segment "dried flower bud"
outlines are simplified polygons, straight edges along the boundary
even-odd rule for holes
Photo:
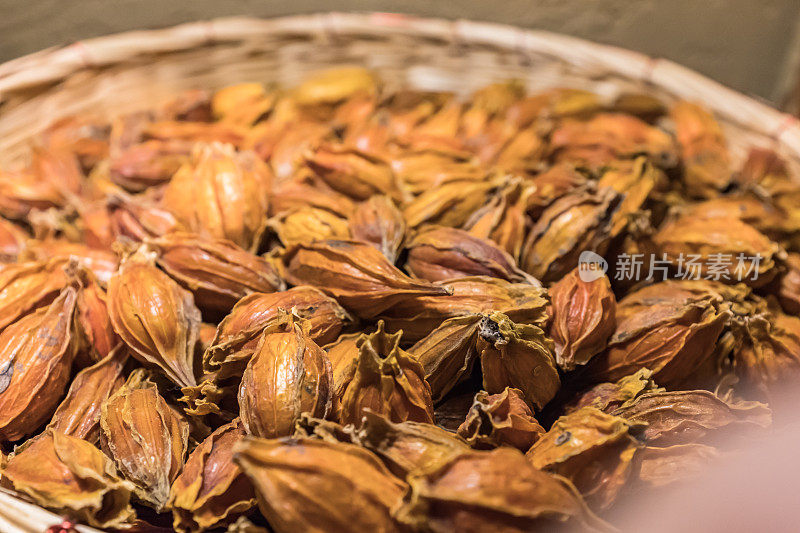
[[[653,371],[643,368],[633,374],[624,377],[613,383],[601,383],[578,395],[565,406],[565,413],[568,414],[583,407],[592,407],[607,413],[613,413],[617,408],[630,404],[643,393],[663,391],[664,389],[658,387],[652,379]]]
[[[556,281],[564,276],[577,265],[579,256],[583,251],[590,250],[602,255],[608,246],[612,217],[622,196],[611,189],[605,188],[593,192],[589,190],[577,191],[558,200],[545,210],[529,233],[521,254],[520,264],[525,271],[544,282]]]
[[[456,432],[475,449],[490,449],[501,446],[511,446],[525,452],[546,432],[536,420],[532,412],[525,402],[522,392],[517,389],[507,387],[500,394],[490,395],[484,391],[479,391],[475,396],[474,402],[466,418]]]
[[[304,207],[283,214],[271,220],[269,226],[275,233],[282,244],[286,247],[296,244],[308,244],[318,240],[339,239],[348,239],[351,235],[347,220],[327,210],[313,207]]]
[[[49,430],[39,437],[28,442],[26,446],[11,457],[3,471],[3,481],[9,483],[15,490],[27,495],[36,503],[55,512],[66,514],[90,525],[102,528],[123,528],[135,519],[135,512],[129,504],[133,487],[129,482],[120,479],[112,462],[92,444],[84,440]]]
[[[333,380],[330,362],[325,352],[294,321],[290,316],[283,331],[265,332],[244,371],[238,393],[238,399],[243,427],[248,434],[268,438],[291,435],[300,413],[309,412],[313,417],[325,418],[331,410],[333,393]]]
[[[102,446],[114,460],[121,473],[136,486],[134,491],[139,500],[159,512],[163,511],[169,497],[170,487],[183,467],[188,447],[189,425],[176,410],[169,406],[159,394],[155,384],[145,382],[141,385],[125,386],[114,394],[103,406],[100,419]]]
[[[283,284],[272,265],[262,258],[246,251],[229,240],[204,238],[192,233],[171,233],[163,237],[149,241],[159,252],[157,263],[172,277],[193,293],[198,307],[220,311],[228,311],[242,298],[252,293],[268,293],[284,289]]]
[[[517,449],[504,447],[491,451],[476,451],[455,456],[425,473],[409,478],[411,492],[396,515],[401,522],[412,528],[439,533],[455,531],[497,531],[516,533],[551,528],[560,522],[570,521],[571,525],[586,529],[607,529],[606,525],[589,511],[575,487],[567,479],[535,469]]]
[[[402,479],[409,475],[425,472],[430,468],[456,455],[469,451],[469,446],[457,435],[431,424],[408,421],[400,423],[392,423],[387,418],[365,409],[363,423],[356,434],[358,443],[380,457],[393,473]]]
[[[391,263],[395,263],[398,254],[403,243],[406,231],[406,224],[402,213],[388,196],[374,196],[359,204],[349,221],[350,233],[353,239],[371,244],[384,254]]]
[[[580,365],[585,365],[591,358],[605,349],[609,338],[614,332],[616,325],[616,301],[608,279],[604,274],[597,278],[585,282],[582,278],[583,273],[576,268],[551,287],[549,292],[552,304],[552,321],[550,325],[549,332],[554,341],[556,361],[562,370],[569,371]]]
[[[517,268],[516,263],[510,255],[492,242],[474,236],[463,230],[438,226],[427,226],[417,232],[407,245],[409,252],[406,267],[409,272],[416,277],[430,281],[441,281],[461,277],[484,275],[516,282],[527,281],[530,277]]]
[[[425,378],[431,387],[432,397],[435,402],[439,401],[456,385],[470,376],[474,363],[478,356],[476,348],[476,343],[482,317],[479,313],[462,316],[457,316],[445,320],[428,335],[414,344],[408,351],[423,367],[425,374]]]
[[[158,366],[176,384],[182,387],[195,385],[194,352],[201,318],[191,294],[183,289],[166,274],[154,266],[155,254],[143,247],[123,261],[118,272],[108,282],[108,310],[113,327],[124,343],[132,349],[132,355],[144,363]]]
[[[715,279],[731,283],[739,281],[755,287],[762,286],[772,280],[777,272],[775,259],[783,257],[784,253],[777,244],[751,226],[736,218],[699,218],[689,215],[683,215],[665,223],[653,239],[657,251],[677,266],[680,256],[698,255],[704,260],[698,264],[699,276],[705,279]],[[721,263],[715,266],[710,257],[722,257]]]
[[[221,427],[204,440],[189,456],[181,473],[172,485],[168,507],[172,509],[175,529],[182,532],[197,532],[231,523],[243,513],[247,512],[256,505],[254,490],[250,482],[239,467],[233,461],[233,447],[245,434],[239,423],[235,422]]]
[[[669,112],[675,125],[675,134],[681,150],[684,168],[684,181],[688,194],[698,197],[708,197],[717,194],[731,182],[730,158],[724,136],[719,125],[709,111],[698,105],[683,101],[674,105]]]
[[[692,443],[715,444],[723,443],[729,445],[732,441],[731,437],[743,437],[748,432],[752,435],[771,426],[771,411],[763,404],[756,402],[727,403],[709,391],[701,390],[693,391],[654,391],[645,393],[614,411],[615,415],[623,418],[634,424],[645,424],[641,438],[650,446],[667,446]]]
[[[309,285],[316,286],[332,295],[346,308],[362,318],[371,318],[402,301],[420,296],[448,294],[445,288],[413,280],[404,274],[392,264],[376,249],[368,244],[354,241],[321,241],[312,243],[292,246],[281,256],[287,281],[295,285]]]
[[[536,326],[527,324],[515,324],[504,314],[496,312],[484,317],[481,321],[477,346],[481,361],[484,389],[491,394],[501,393],[506,387],[514,387],[521,391],[528,405],[536,409],[540,409],[553,398],[560,387],[560,380],[554,358],[552,340],[548,339],[542,329]]]
[[[14,441],[34,433],[50,418],[63,395],[70,378],[71,368],[77,346],[73,329],[73,319],[77,294],[76,287],[67,286],[51,304],[23,317],[7,327],[0,334],[0,442]]]
[[[256,489],[260,509],[276,533],[287,533],[301,531],[329,531],[333,532],[360,531],[391,532],[399,529],[392,512],[401,500],[406,487],[405,483],[394,477],[374,454],[356,445],[308,439],[286,439],[268,440],[246,437],[235,448],[234,460],[251,479]]]
[[[191,162],[183,166],[173,177],[165,189],[162,204],[188,229],[203,236],[230,240],[245,249],[254,251],[258,248],[266,222],[267,198],[270,177],[267,167],[250,152],[236,153],[232,148],[217,144],[202,145],[193,153]]]
[[[392,422],[402,422],[409,421],[433,423],[433,406],[430,387],[425,380],[423,368],[412,355],[399,347],[401,334],[387,334],[384,330],[383,322],[379,322],[377,332],[367,335],[362,335],[357,342],[359,357],[351,380],[347,385],[341,400],[340,423],[359,426],[365,409],[384,415]]]
[[[26,314],[38,308],[51,302],[67,284],[67,277],[64,271],[65,261],[61,258],[47,261],[37,261],[5,265],[0,271],[0,331]]]
[[[117,346],[113,351],[95,364],[80,371],[73,379],[66,396],[56,410],[48,428],[74,437],[83,439],[95,444],[99,441],[101,408],[108,398],[124,385],[123,367],[129,355],[121,346]]]

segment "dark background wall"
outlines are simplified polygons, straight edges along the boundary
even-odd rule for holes
[[[44,48],[86,38],[133,29],[164,27],[182,22],[232,15],[273,16],[324,11],[390,11],[451,18],[469,18],[551,30],[638,50],[651,55],[668,58],[700,71],[736,89],[779,103],[793,81],[797,44],[795,37],[800,19],[800,0],[462,0],[456,1],[414,0],[292,0],[288,1],[246,0],[0,0],[0,62]]]

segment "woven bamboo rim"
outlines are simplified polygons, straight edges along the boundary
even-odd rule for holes
[[[785,157],[795,170],[800,169],[800,120],[780,112],[675,63],[626,50],[548,32],[524,30],[506,25],[418,18],[386,13],[356,14],[330,13],[269,19],[229,18],[186,24],[167,29],[129,32],[75,43],[29,55],[0,65],[0,168],[25,163],[32,139],[54,121],[71,114],[99,114],[110,119],[119,114],[155,107],[187,89],[214,89],[249,80],[290,85],[300,82],[308,73],[337,65],[360,64],[375,70],[390,87],[410,87],[466,94],[490,82],[514,78],[524,81],[532,92],[555,87],[584,88],[610,99],[623,92],[634,91],[652,94],[668,102],[681,99],[699,102],[712,110],[720,121],[735,159],[743,158],[751,146],[770,147]],[[35,533],[59,521],[58,517],[0,491],[0,514],[0,531],[7,533]],[[79,527],[85,533],[97,530]]]
[[[406,86],[466,93],[498,79],[519,78],[533,91],[557,87],[587,88],[609,98],[625,91],[647,92],[668,101],[683,99],[699,102],[711,109],[722,123],[735,159],[743,158],[750,146],[770,147],[784,156],[793,167],[800,168],[800,121],[670,61],[562,35],[495,24],[420,18],[384,13],[353,14],[329,13],[268,19],[229,18],[186,24],[166,29],[130,32],[87,40],[29,55],[0,65],[0,166],[12,166],[25,160],[31,138],[58,118],[77,113],[96,113],[109,117],[159,105],[182,90],[197,88],[213,89],[244,81],[295,84],[311,71],[344,64],[361,64],[376,70],[390,86]]]

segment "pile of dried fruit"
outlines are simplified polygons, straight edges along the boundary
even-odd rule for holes
[[[800,187],[776,153],[755,148],[743,166],[734,164],[719,126],[705,109],[685,101],[668,107],[648,96],[625,94],[610,103],[580,90],[556,90],[530,96],[518,82],[493,84],[462,100],[445,93],[385,90],[370,72],[355,68],[325,72],[291,90],[252,84],[186,94],[163,108],[120,117],[110,124],[86,116],[56,122],[37,142],[28,167],[0,173],[0,446],[0,485],[26,499],[89,525],[119,530],[342,531],[528,531],[558,523],[607,530],[601,516],[634,491],[654,490],[690,476],[711,459],[731,453],[783,415],[775,391],[797,380],[800,356]],[[579,259],[588,250],[614,267],[612,271],[580,269]],[[640,258],[635,276],[619,267]]]

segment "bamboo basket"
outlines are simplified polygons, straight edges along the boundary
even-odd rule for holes
[[[795,170],[800,169],[800,121],[723,86],[673,62],[557,34],[486,23],[418,18],[387,13],[329,13],[268,19],[230,18],[192,23],[159,30],[131,32],[78,42],[30,55],[0,65],[0,167],[8,168],[26,163],[32,138],[57,119],[77,113],[99,114],[111,120],[115,115],[156,107],[185,89],[215,89],[245,81],[294,85],[315,70],[356,63],[377,71],[389,88],[409,87],[466,94],[491,82],[514,78],[524,81],[531,92],[557,87],[583,88],[610,100],[622,92],[647,92],[667,102],[683,99],[699,102],[713,111],[724,128],[736,165],[752,146],[769,147],[781,154]],[[4,533],[41,532],[61,519],[0,491],[0,530]],[[97,531],[81,526],[83,532]]]

